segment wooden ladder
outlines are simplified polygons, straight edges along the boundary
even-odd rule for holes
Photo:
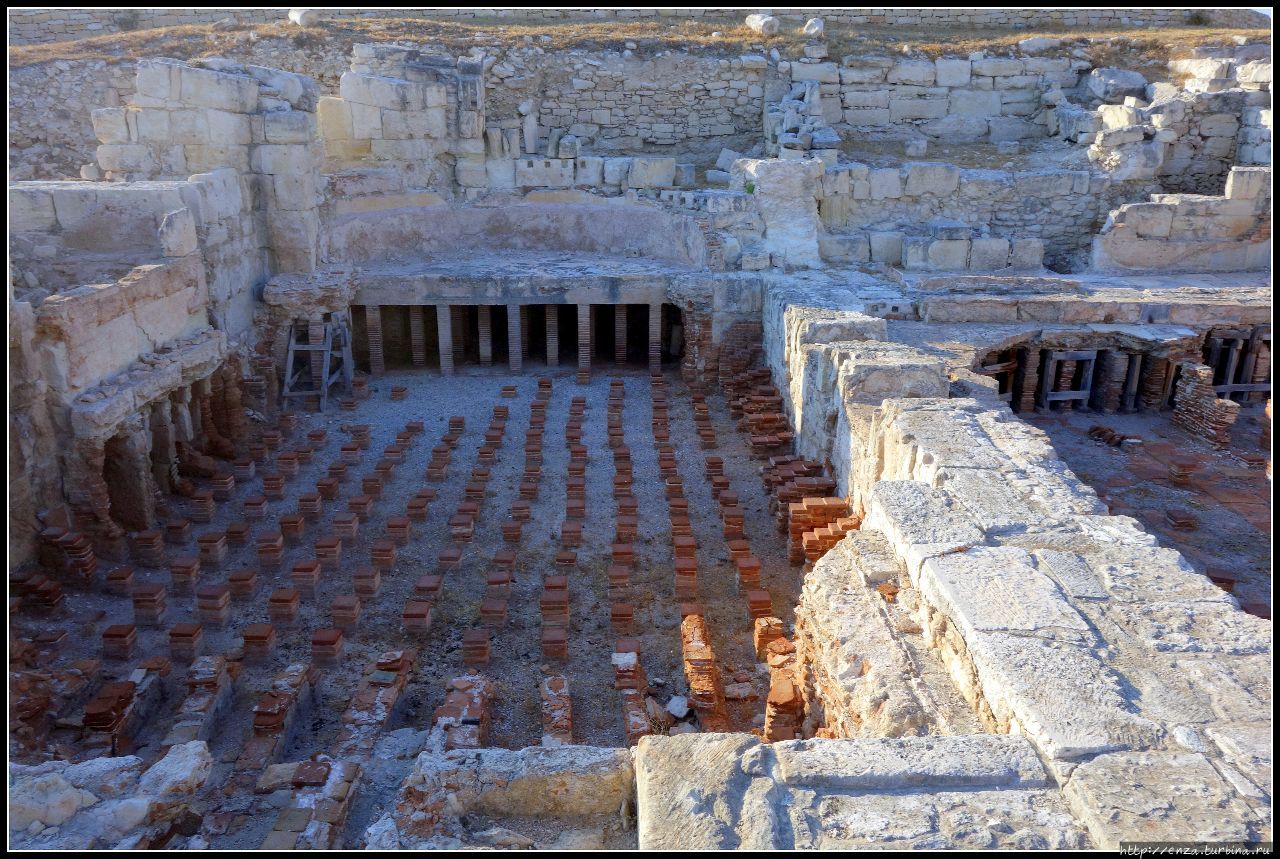
[[[295,321],[291,323],[282,398],[301,397],[318,397],[321,412],[326,411],[329,389],[340,381],[348,394],[352,389],[353,371],[350,330],[345,314],[333,313],[325,323],[325,335],[322,344],[309,343],[309,323]],[[311,378],[312,352],[320,352],[321,381]],[[298,387],[305,377],[310,381],[309,388]]]

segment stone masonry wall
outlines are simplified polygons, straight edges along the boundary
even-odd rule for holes
[[[903,260],[902,239],[906,233],[921,233],[929,220],[940,219],[968,228],[977,237],[986,236],[1014,240],[1037,239],[1043,242],[1045,261],[1052,267],[1072,267],[1073,260],[1083,255],[1110,209],[1118,202],[1137,198],[1144,188],[1113,182],[1089,171],[1052,170],[1012,172],[960,168],[946,163],[910,162],[898,167],[876,168],[854,163],[826,170],[821,186],[818,209],[828,230],[839,231],[855,225],[898,239],[884,244],[883,256],[872,241],[871,260],[897,264]]]
[[[1269,167],[1234,167],[1228,175],[1224,196],[1185,194],[1154,194],[1148,202],[1122,205],[1111,214],[1093,245],[1093,267],[1101,271],[1121,271],[1128,269],[1194,271],[1256,270],[1270,266],[1270,192],[1271,172]]]
[[[816,15],[832,22],[860,25],[959,27],[1004,27],[1023,29],[1034,27],[1140,27],[1181,25],[1201,14],[1219,26],[1266,27],[1270,20],[1248,9],[1201,10],[1181,9],[839,9],[774,9],[772,14],[799,20]],[[34,8],[10,13],[10,44],[26,44],[57,41],[136,29],[210,23],[230,18],[247,23],[285,20],[288,10],[228,8],[107,10]],[[650,17],[715,18],[743,16],[743,10],[717,9],[603,9],[597,10],[468,8],[416,10],[325,9],[326,16],[338,18],[374,18],[385,15],[453,20],[500,18],[510,21],[552,21],[575,17],[594,17],[606,20],[624,20]]]
[[[530,115],[538,121],[536,139],[526,135],[524,154],[541,153],[562,134],[574,135],[592,154],[652,152],[680,153],[692,147],[717,155],[720,147],[747,148],[759,139],[764,105],[766,58],[752,55],[729,59],[673,54],[641,59],[612,52],[545,54],[527,48],[508,51],[492,68],[488,77],[487,120],[491,128],[523,128]]]
[[[847,56],[842,62],[790,63],[789,71],[793,81],[818,80],[823,94],[824,117],[830,122],[877,127],[912,125],[927,135],[951,143],[1012,141],[1047,136],[1052,120],[1042,113],[1044,93],[1056,89],[1072,89],[1077,85],[1079,73],[1090,65],[1086,61],[1057,57],[911,58],[885,56]]]

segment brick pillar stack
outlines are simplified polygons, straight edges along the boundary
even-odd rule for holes
[[[478,315],[479,358],[481,366],[488,367],[492,365],[492,342],[491,319],[491,310],[489,306],[482,305],[477,308]]]
[[[625,365],[627,358],[627,305],[620,304],[615,306],[615,323],[614,327],[615,339],[615,365],[620,366]]]
[[[507,330],[509,367],[512,373],[522,373],[524,352],[524,308],[518,305],[507,305]]]
[[[649,304],[648,333],[648,357],[650,375],[657,375],[661,373],[661,334],[662,304]]]
[[[426,366],[426,342],[425,307],[420,305],[410,306],[410,332],[412,363],[417,367]]]
[[[385,373],[385,369],[381,307],[376,305],[366,306],[366,332],[368,344],[368,356],[371,375],[380,376]]]
[[[451,375],[454,371],[454,351],[452,313],[452,307],[447,305],[436,305],[436,315],[440,369],[443,375]]]
[[[545,305],[546,358],[548,367],[555,367],[559,365],[559,327],[558,322],[559,314],[557,305]]]
[[[1020,412],[1029,412],[1034,410],[1036,405],[1036,393],[1039,382],[1039,372],[1041,356],[1041,349],[1032,347],[1021,348],[1020,362],[1021,384],[1016,410]]]
[[[453,361],[455,366],[462,364],[465,354],[465,339],[466,335],[465,314],[465,308],[457,306],[450,305],[449,309],[451,333],[450,341],[452,345]]]
[[[591,354],[591,304],[577,304],[578,322],[577,330],[578,348],[578,360],[577,383],[586,384],[590,378]]]
[[[1240,405],[1232,400],[1217,397],[1213,384],[1214,369],[1199,363],[1183,362],[1178,382],[1172,419],[1177,424],[1193,434],[1204,438],[1216,448],[1226,448],[1230,441],[1230,430],[1239,415]]]

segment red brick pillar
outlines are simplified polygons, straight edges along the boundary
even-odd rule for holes
[[[590,379],[591,354],[591,304],[577,304],[578,328],[577,334],[578,344],[578,363],[577,382],[585,385]]]
[[[522,316],[523,308],[518,305],[507,305],[507,331],[509,366],[512,373],[522,373],[524,349],[523,345]]]
[[[545,305],[546,359],[548,367],[555,367],[559,365],[559,327],[558,323],[559,313],[559,305]]]
[[[454,371],[454,351],[452,313],[452,306],[439,304],[435,305],[440,369],[442,375],[452,375]]]
[[[452,352],[454,365],[461,365],[465,355],[465,338],[466,334],[465,317],[465,308],[451,305],[449,309],[450,317]]]
[[[615,307],[615,323],[614,327],[615,341],[615,366],[624,366],[627,359],[627,305],[618,303]]]
[[[661,375],[661,345],[662,323],[662,304],[652,303],[649,307],[648,332],[648,358],[650,375]]]
[[[368,354],[371,376],[382,376],[385,372],[385,368],[381,311],[381,306],[375,305],[366,305],[366,334],[368,346]]]
[[[1019,378],[1020,382],[1018,393],[1017,412],[1032,412],[1036,406],[1036,394],[1040,379],[1039,374],[1040,370],[1041,352],[1039,348],[1030,346],[1020,348]]]
[[[492,341],[491,318],[491,308],[485,304],[477,307],[478,314],[479,360],[482,367],[489,367],[492,363]]]
[[[409,307],[410,317],[410,332],[412,363],[417,367],[423,367],[426,363],[426,348],[425,339],[426,335],[425,312],[426,308],[420,304]]]

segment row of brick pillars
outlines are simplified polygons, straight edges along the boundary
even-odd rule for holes
[[[460,306],[435,304],[440,368],[442,375],[450,375],[463,360],[465,335],[464,308]],[[522,373],[524,359],[529,356],[530,327],[529,308],[523,305],[507,305],[508,364],[511,372]],[[367,347],[371,375],[378,376],[385,374],[385,364],[381,305],[367,305],[365,309]],[[589,379],[593,342],[590,304],[577,304],[578,362],[579,379],[584,382]],[[425,306],[417,305],[409,307],[410,339],[413,364],[420,367],[426,365],[426,327]],[[478,305],[478,349],[481,366],[491,366],[493,357],[492,311],[490,306]],[[648,360],[650,372],[659,372],[661,360],[661,304],[649,304]],[[554,305],[548,305],[545,317],[546,363],[553,367],[559,365],[559,316]],[[615,305],[615,364],[622,367],[627,361],[627,304]]]

